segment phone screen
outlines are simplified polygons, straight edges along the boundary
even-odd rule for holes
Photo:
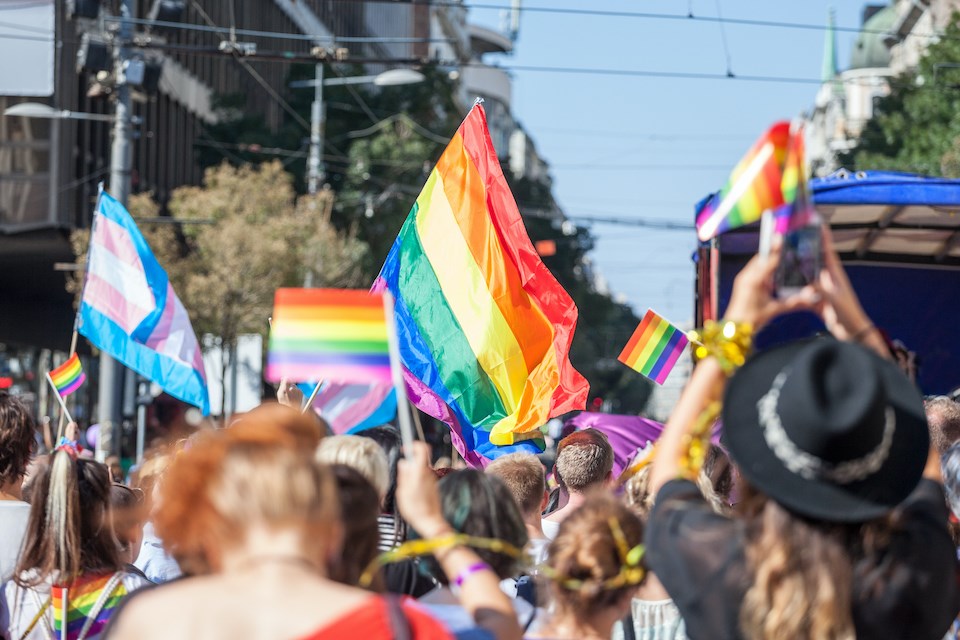
[[[821,238],[821,229],[819,224],[813,224],[785,233],[780,262],[775,277],[776,292],[779,297],[786,297],[797,292],[805,286],[814,282],[818,278],[822,263]]]

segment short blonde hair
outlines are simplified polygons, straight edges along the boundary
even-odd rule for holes
[[[334,435],[322,440],[316,450],[315,458],[317,462],[330,465],[335,464],[342,464],[356,470],[368,480],[378,492],[379,497],[382,501],[389,487],[389,469],[386,456],[378,444],[370,439],[352,435]]]
[[[485,472],[498,478],[505,484],[513,496],[524,515],[539,514],[544,494],[546,489],[544,467],[536,456],[530,453],[517,452],[498,457],[487,466]]]

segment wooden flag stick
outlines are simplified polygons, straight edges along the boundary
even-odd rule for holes
[[[407,453],[411,450],[414,439],[413,427],[411,423],[411,408],[408,400],[401,366],[395,314],[395,304],[393,296],[389,291],[385,291],[383,295],[391,370],[393,384],[397,397],[397,412],[402,442]]]
[[[413,416],[413,420],[416,428],[416,431],[420,440],[425,442],[426,440],[421,422],[419,415],[419,411],[411,408],[411,412]]]
[[[68,358],[72,357],[75,353],[78,339],[78,334],[77,323],[75,320],[75,326],[72,335]],[[57,443],[63,434],[65,426],[65,416],[62,412],[59,418],[57,433]]]
[[[311,407],[323,383],[322,379],[317,382],[315,387],[306,401],[302,409],[301,413],[303,414],[307,412]]]
[[[45,376],[61,406],[63,413],[68,422],[74,422],[68,410],[64,400],[53,381],[48,371]],[[58,430],[57,443],[63,434]]]

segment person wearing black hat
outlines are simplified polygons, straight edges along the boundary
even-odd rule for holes
[[[817,284],[784,301],[771,296],[771,283],[780,251],[775,248],[766,260],[756,256],[737,277],[725,320],[702,333],[706,357],[699,363],[658,444],[650,481],[657,498],[646,532],[647,561],[681,611],[690,638],[830,638],[942,638],[960,609],[956,554],[947,529],[947,513],[936,452],[931,451],[921,395],[889,359],[883,341],[864,312],[825,233],[825,268]],[[696,486],[686,479],[698,442],[698,415],[723,396],[724,445],[741,472],[740,500],[732,517],[717,515],[705,502]],[[818,310],[834,337],[797,342],[761,353],[743,363],[752,333],[778,314],[801,308]]]

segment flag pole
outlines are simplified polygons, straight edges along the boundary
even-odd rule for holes
[[[311,408],[316,397],[323,383],[323,379],[320,379],[313,390],[302,408],[301,413],[304,414]]]
[[[384,291],[383,296],[392,380],[397,396],[397,412],[402,442],[409,456],[414,440],[414,433],[411,421],[411,408],[406,393],[406,389],[401,366],[397,332],[394,299],[390,291]]]
[[[62,416],[65,416],[68,422],[73,422],[73,420],[66,405],[64,400],[49,374],[49,371],[44,375],[54,392],[55,397],[58,399],[62,410]],[[57,443],[62,435],[62,433],[58,429]]]
[[[82,302],[87,284],[89,271],[92,242],[98,219],[99,203],[103,190],[104,183],[101,181],[98,185],[98,197],[92,217],[91,230],[88,240],[88,244],[86,256],[84,263],[83,278],[80,297],[77,306],[72,333],[68,358],[72,357],[76,352],[78,340],[78,333]],[[64,414],[61,413],[58,426],[57,434],[57,442],[64,431]]]

